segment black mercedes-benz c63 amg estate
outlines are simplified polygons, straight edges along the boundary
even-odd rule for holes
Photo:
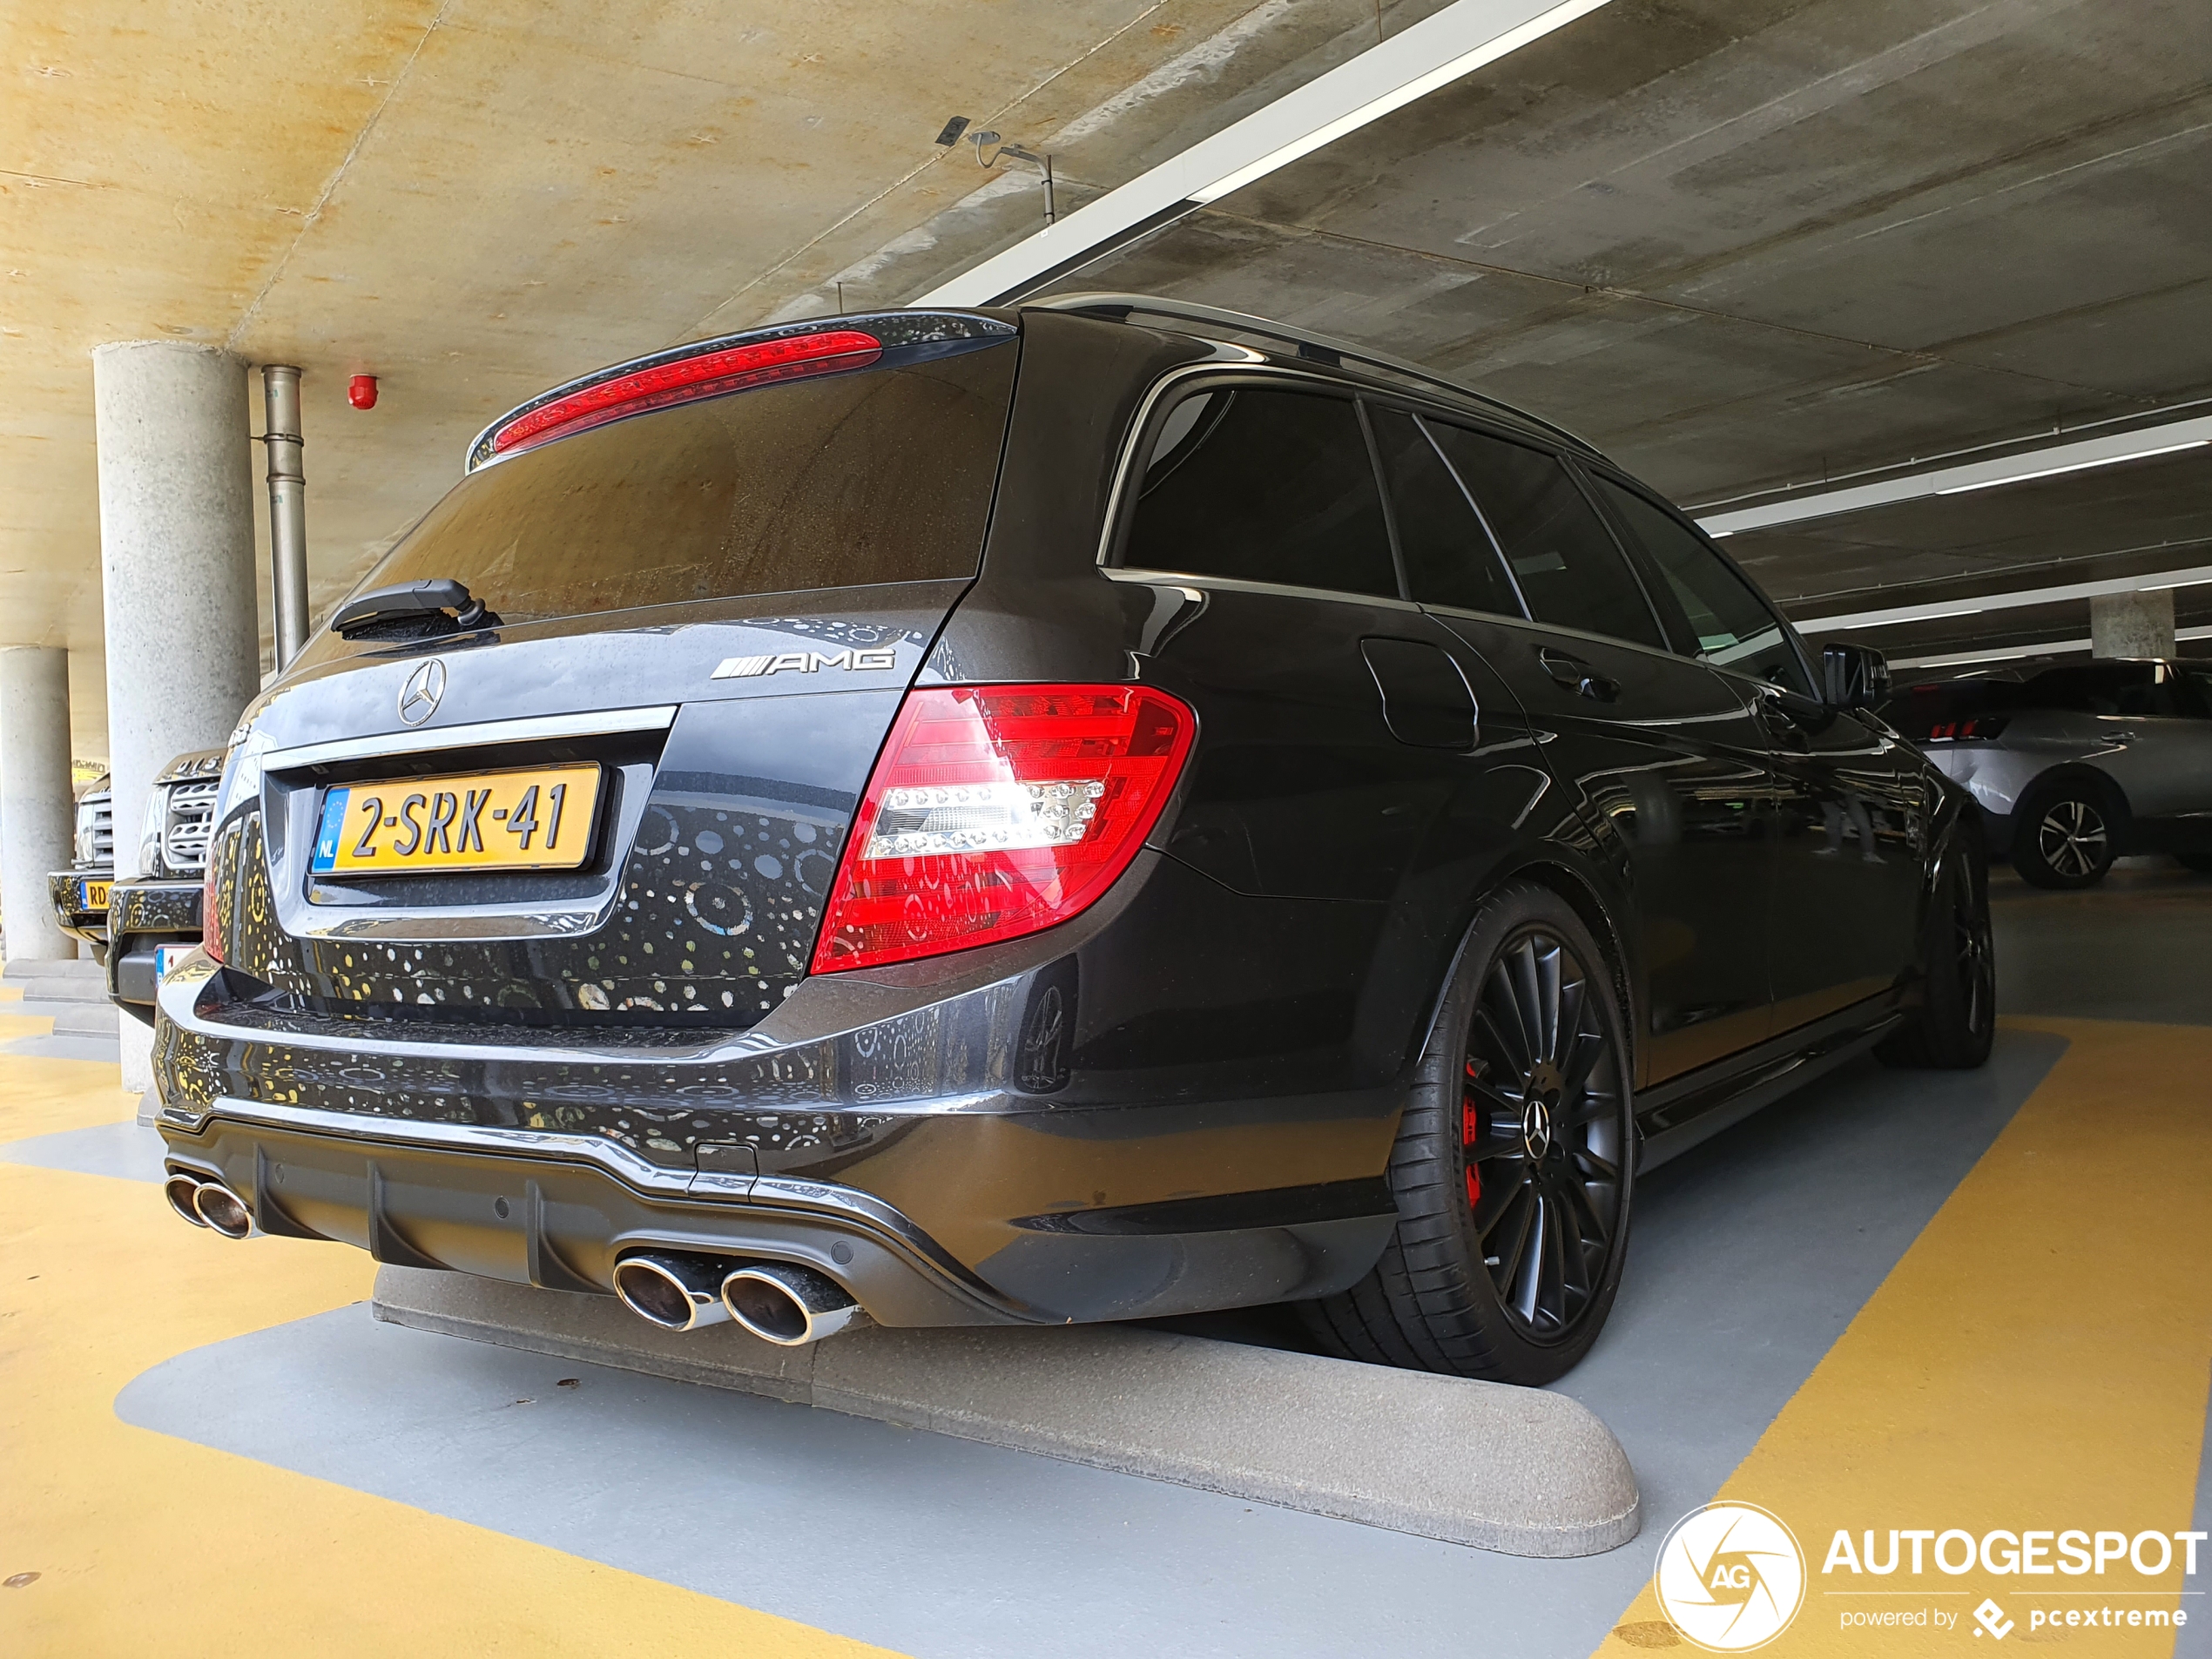
[[[172,1204],[193,1222],[362,1245],[380,1260],[602,1294],[681,1330],[728,1318],[784,1343],[854,1326],[1094,1322],[1292,1301],[1346,1355],[1530,1383],[1558,1375],[1589,1346],[1612,1302],[1643,1167],[1867,1046],[1905,1064],[1979,1064],[1993,1017],[1984,862],[1970,801],[1870,712],[1885,676],[1871,651],[1808,651],[1751,583],[1673,508],[1571,436],[1424,371],[1230,313],[1093,294],[1012,309],[846,315],[701,342],[593,374],[517,408],[475,441],[465,472],[242,720],[223,770],[205,899],[206,947],[161,984],[156,1056]]]

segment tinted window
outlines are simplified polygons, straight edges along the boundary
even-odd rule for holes
[[[1657,568],[1687,621],[1690,637],[1679,646],[1684,653],[1811,697],[1814,691],[1801,660],[1767,604],[1703,540],[1673,515],[1635,492],[1600,478],[1597,484]]]
[[[1556,456],[1462,428],[1430,423],[1440,446],[1466,484],[1511,568],[1522,596],[1535,620],[1663,648],[1664,642],[1636,579],[1596,512]]]
[[[2198,713],[2197,686],[2185,682],[2173,668],[2157,663],[2076,665],[2045,671],[2028,680],[2026,697],[2029,706],[2106,715],[2137,717],[2191,718]]]
[[[1172,408],[1155,442],[1122,562],[1129,566],[1396,597],[1398,587],[1378,488],[1355,407],[1345,399],[1244,386],[1197,394]]]
[[[637,416],[547,443],[475,472],[453,489],[366,578],[363,588],[441,577],[458,578],[508,622],[763,593],[973,576],[977,569],[1001,446],[1016,352],[1001,345],[924,363],[758,388]]]
[[[1460,483],[1446,464],[1420,421],[1406,413],[1370,405],[1368,410],[1391,496],[1411,597],[1426,603],[1514,616],[1522,615],[1521,604],[1495,549]]]

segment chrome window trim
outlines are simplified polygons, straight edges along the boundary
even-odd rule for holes
[[[262,758],[262,772],[286,771],[338,762],[491,745],[664,730],[672,725],[679,705],[664,705],[480,723],[436,729],[394,732],[300,745],[270,752]]]
[[[1201,589],[1286,595],[1412,613],[1420,613],[1425,608],[1411,601],[1393,596],[1373,595],[1347,590],[1312,588],[1209,575],[1159,570],[1150,567],[1103,566],[1101,574],[1109,580],[1147,585],[1193,587]]]

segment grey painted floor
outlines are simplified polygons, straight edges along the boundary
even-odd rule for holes
[[[1573,1562],[1514,1560],[840,1416],[374,1324],[356,1306],[181,1356],[132,1382],[116,1407],[129,1422],[355,1487],[929,1659],[1160,1652],[1279,1656],[1389,1649],[1406,1655],[1585,1656],[1629,1603],[1671,1520],[1712,1494],[2063,1049],[2058,1040],[2013,1033],[1983,1073],[1891,1074],[1864,1060],[1655,1172],[1640,1194],[1629,1274],[1605,1337],[1564,1386],[1614,1426],[1644,1483],[1646,1533],[1613,1554]],[[58,1166],[127,1173],[134,1143],[78,1135],[17,1144]]]
[[[2080,893],[2047,892],[2030,887],[2005,867],[1993,871],[1991,887],[1999,974],[1999,1008],[2010,1015],[2058,1015],[2185,1024],[2212,1024],[2212,877],[2188,872],[2170,859],[2124,860],[2097,887]]]
[[[0,1144],[0,1161],[158,1184],[163,1177],[164,1145],[157,1130],[134,1122],[123,1122],[53,1133]]]

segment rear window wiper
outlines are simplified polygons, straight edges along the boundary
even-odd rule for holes
[[[453,578],[429,578],[380,588],[352,597],[341,606],[330,623],[330,631],[347,639],[408,640],[436,637],[503,624],[502,618],[470,594],[465,583]]]

